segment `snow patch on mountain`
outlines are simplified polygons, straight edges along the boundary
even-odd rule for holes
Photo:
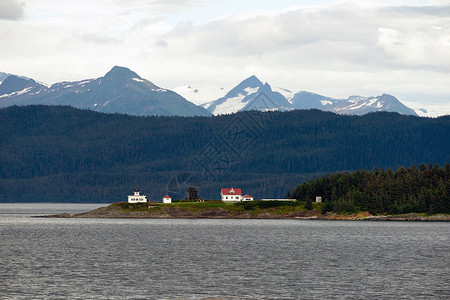
[[[22,95],[30,91],[33,87],[31,86],[29,87],[22,89],[24,90],[13,92],[14,93],[0,95],[0,98],[4,98],[9,97]]]
[[[244,89],[245,93],[246,93],[245,96],[247,96],[255,93],[258,92],[259,88],[260,87],[251,88],[253,87],[248,87]]]
[[[152,87],[151,91],[154,91],[160,93],[165,92],[169,91],[168,90],[160,88],[155,89],[153,88]]]
[[[213,113],[214,114],[230,114],[240,110],[241,109],[247,104],[241,100],[245,99],[246,95],[242,94],[239,94],[239,95],[235,97],[229,98],[224,102],[220,104],[217,105]]]
[[[425,107],[421,106],[424,104],[412,102],[407,104],[421,117],[437,117],[446,115],[450,115],[450,107],[442,105],[436,104],[438,105],[428,105]]]
[[[291,90],[283,88],[277,87],[276,87],[272,89],[274,90],[272,91],[277,92],[284,96],[291,104],[292,102],[292,98],[294,97],[294,93]]]
[[[327,105],[331,105],[334,103],[328,100],[320,100],[320,101],[324,107],[325,106]]]
[[[367,101],[366,106],[371,106],[376,103],[379,99],[378,98],[374,98],[372,99],[368,99],[368,103]],[[379,103],[380,105],[380,102]]]
[[[175,92],[194,104],[204,107],[205,104],[211,102],[211,99],[223,97],[225,94],[224,87],[217,85],[209,85],[198,88],[192,85],[188,84],[187,85],[179,86],[172,89]]]
[[[85,80],[77,83],[77,85],[82,85],[83,86],[93,81],[93,79],[88,79],[90,80]]]

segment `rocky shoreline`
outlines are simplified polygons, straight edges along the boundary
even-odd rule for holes
[[[315,210],[303,211],[297,211],[285,214],[279,214],[269,211],[262,211],[258,213],[238,212],[231,213],[225,209],[220,207],[199,210],[197,211],[185,209],[175,206],[170,206],[164,207],[157,211],[152,210],[144,211],[124,211],[116,206],[100,207],[90,212],[74,214],[65,213],[39,217],[54,218],[185,218],[208,219],[291,219],[314,220],[350,220],[373,221],[450,221],[450,215],[439,215],[425,216],[413,213],[397,215],[373,215],[367,212],[345,215],[334,213],[329,213],[323,214],[319,211]]]

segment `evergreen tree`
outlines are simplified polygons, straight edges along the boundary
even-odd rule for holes
[[[310,196],[307,196],[305,200],[305,209],[310,210],[314,209],[313,208],[312,204],[312,200]]]
[[[198,194],[198,190],[194,187],[188,187],[187,192],[187,200],[190,201],[198,201],[200,199]]]

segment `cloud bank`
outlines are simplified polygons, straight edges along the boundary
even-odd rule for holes
[[[7,20],[18,20],[23,18],[24,14],[24,4],[21,3],[15,0],[0,0],[0,19]]]

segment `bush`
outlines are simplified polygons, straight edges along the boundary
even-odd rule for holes
[[[242,207],[246,210],[251,210],[257,208],[261,209],[272,208],[280,207],[285,206],[289,206],[293,207],[298,205],[298,203],[293,201],[246,201],[242,202],[238,202],[234,205]]]

